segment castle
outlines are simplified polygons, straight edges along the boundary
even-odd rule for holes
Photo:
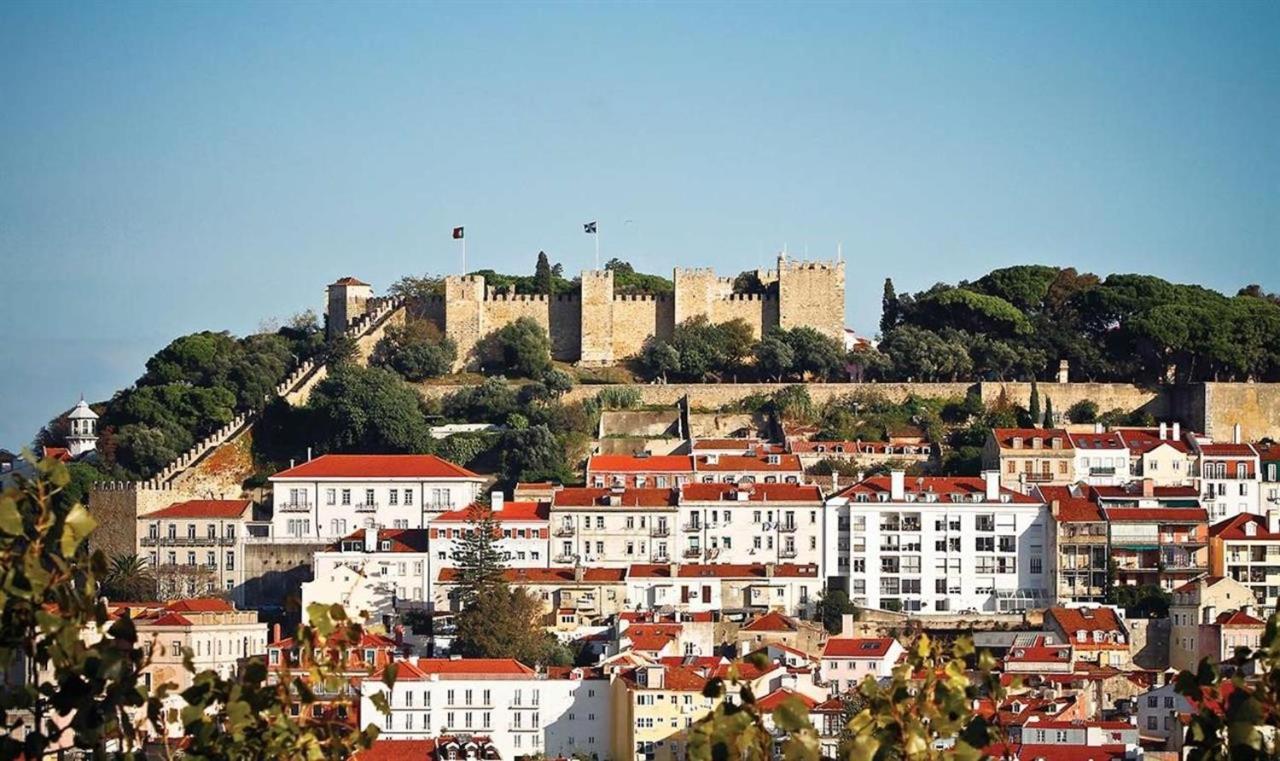
[[[766,293],[734,293],[732,278],[717,277],[711,269],[674,269],[674,293],[657,295],[616,294],[612,270],[590,270],[582,272],[579,292],[552,296],[497,294],[481,275],[446,276],[444,294],[428,301],[423,312],[458,346],[458,368],[477,365],[476,347],[488,334],[524,316],[532,319],[548,331],[554,359],[590,366],[609,365],[637,355],[651,337],[668,338],[675,326],[700,315],[714,324],[742,318],[757,337],[775,326],[784,328],[809,327],[842,342],[844,335],[845,273],[843,261],[792,261],[784,254],[778,257],[776,269],[754,271]],[[381,303],[369,285],[348,276],[328,287],[328,317],[331,330],[344,330]]]

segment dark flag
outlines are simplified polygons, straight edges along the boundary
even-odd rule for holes
[[[597,234],[597,221],[593,221],[584,224],[584,232],[587,234]]]
[[[455,227],[452,231],[452,239],[464,239],[464,227]]]

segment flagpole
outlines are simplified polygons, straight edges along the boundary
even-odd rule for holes
[[[600,268],[600,249],[598,228],[597,224],[596,231],[593,236],[595,244],[595,268],[598,272]]]
[[[467,275],[466,254],[466,247],[465,230],[464,233],[460,240],[461,240],[462,259],[462,274]]]

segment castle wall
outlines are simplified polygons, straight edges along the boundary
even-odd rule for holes
[[[784,259],[779,260],[779,324],[783,329],[809,326],[836,340],[844,341],[845,271],[843,262],[791,262]]]
[[[615,361],[614,348],[614,299],[613,272],[606,271],[584,271],[581,276],[581,341],[579,361],[586,364],[610,364]]]
[[[674,299],[665,295],[620,295],[614,297],[612,305],[613,320],[612,353],[615,361],[638,355],[651,336],[665,339],[670,337],[673,324]]]
[[[1231,441],[1235,423],[1241,424],[1243,440],[1254,441],[1268,437],[1280,440],[1280,384],[1240,383],[1205,383],[1203,401],[1203,432],[1219,440]]]
[[[1182,416],[1183,408],[1169,389],[1139,387],[1131,384],[1111,383],[1046,383],[1037,383],[1042,407],[1050,400],[1055,414],[1065,414],[1069,407],[1079,401],[1089,400],[1097,404],[1100,413],[1115,409],[1121,409],[1127,412],[1140,411],[1148,412],[1158,420],[1169,420]],[[996,402],[1003,391],[1010,402],[1026,407],[1030,404],[1031,384],[1027,382],[985,382],[980,384],[983,402],[989,405]],[[1185,424],[1195,425],[1194,420],[1186,419]]]
[[[446,335],[456,343],[458,360],[454,369],[477,365],[479,359],[476,355],[476,347],[484,335],[482,318],[485,292],[484,278],[477,276],[450,276],[445,278],[445,313]]]
[[[567,362],[577,361],[581,354],[581,300],[577,294],[563,294],[553,297],[549,305],[550,329],[549,334],[552,344],[553,359]]]
[[[758,339],[766,332],[778,324],[778,300],[770,296],[759,294],[731,294],[713,301],[712,305],[711,321],[715,323],[728,322],[735,319],[740,319],[747,323],[752,329],[753,336]]]
[[[696,317],[704,317],[714,322],[714,303],[732,294],[732,279],[718,277],[713,270],[706,268],[676,268],[673,275],[674,289],[674,299],[673,322],[678,325]]]

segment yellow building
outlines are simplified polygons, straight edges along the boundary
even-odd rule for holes
[[[720,698],[707,698],[702,693],[711,675],[706,668],[655,664],[641,666],[623,671],[613,684],[614,730],[612,757],[614,761],[679,761],[685,758],[687,729],[717,706]]]

